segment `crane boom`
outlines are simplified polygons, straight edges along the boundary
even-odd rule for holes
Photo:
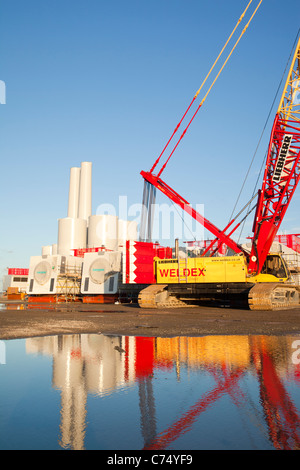
[[[300,177],[300,38],[299,38],[285,85],[273,126],[269,144],[262,186],[259,194],[253,228],[253,238],[248,269],[249,274],[259,274],[262,268],[298,184]]]
[[[253,0],[250,0],[210,70],[194,97],[164,148],[149,172],[142,171],[141,174],[144,179],[144,197],[141,221],[140,240],[145,240],[145,235],[147,230],[147,240],[151,240],[151,222],[152,218],[151,211],[151,204],[149,201],[149,185],[160,190],[206,228],[223,243],[224,243],[236,253],[244,252],[245,254],[249,254],[230,237],[234,230],[232,230],[228,236],[224,233],[230,225],[234,222],[234,218],[226,228],[222,231],[192,208],[188,202],[183,198],[173,189],[164,182],[160,177],[171,157],[190,126],[196,115],[203,105],[208,95],[222,72],[224,68],[249,26],[261,5],[263,0],[259,0],[255,9],[230,51],[228,55],[201,102],[192,116],[166,161],[156,175],[153,173],[159,163],[162,156],[184,120],[199,94],[203,86],[211,74],[244,17]],[[148,211],[148,216],[144,213]],[[148,229],[145,228],[148,223]]]
[[[271,247],[300,179],[300,39],[299,37],[272,129],[268,149],[262,186],[258,193],[257,203],[249,210],[247,215],[255,209],[252,243],[250,253],[233,240],[231,235],[241,223],[232,228],[236,218],[231,220],[224,230],[219,229],[193,209],[188,202],[160,178],[161,170],[157,175],[153,175],[153,169],[149,172],[141,172],[146,185],[157,188],[211,232],[216,238],[209,247],[216,243],[224,243],[236,253],[243,252],[244,256],[227,256],[219,258],[195,257],[186,257],[183,264],[181,259],[155,259],[154,266],[156,284],[148,286],[139,292],[138,302],[141,308],[172,308],[201,303],[205,299],[216,300],[226,298],[233,302],[246,300],[251,310],[279,310],[300,307],[300,287],[293,282],[291,274],[280,253],[270,253]],[[229,234],[224,233],[230,228]]]
[[[173,189],[169,186],[159,177],[154,175],[150,172],[146,172],[142,171],[141,175],[145,180],[158,189],[195,219],[196,221],[200,223],[215,236],[222,242],[224,243],[235,252],[239,253],[244,251],[243,248],[227,235],[207,219],[196,211],[188,202]]]

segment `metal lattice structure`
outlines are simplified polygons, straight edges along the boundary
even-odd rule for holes
[[[262,267],[298,184],[300,177],[300,64],[300,38],[299,38],[277,113],[275,117],[270,139],[262,187],[259,194],[253,229],[254,234],[249,266],[249,273],[259,273]]]
[[[157,174],[153,173],[165,149],[159,157],[149,172],[142,171],[141,174],[144,179],[148,195],[150,185],[158,189],[216,237],[211,243],[219,246],[223,243],[236,253],[243,253],[249,259],[248,270],[249,275],[256,275],[260,273],[266,260],[268,254],[300,179],[300,40],[299,38],[294,54],[277,113],[275,117],[269,144],[262,187],[258,192],[258,199],[256,204],[251,210],[256,209],[253,227],[253,239],[250,253],[230,237],[241,224],[236,222],[237,217],[231,220],[225,229],[221,230],[191,207],[187,200],[181,196],[165,182],[161,178],[161,174],[174,151],[191,123],[191,120],[166,162]],[[173,136],[182,122],[181,120],[173,134]],[[144,200],[150,201],[149,195],[146,199],[144,191]],[[191,119],[194,119],[196,112]],[[198,109],[202,106],[202,102]]]
[[[74,301],[80,295],[81,279],[82,278],[81,267],[75,266],[69,266],[65,265],[60,271],[57,277],[56,286],[56,294],[57,298],[62,300],[69,301]]]

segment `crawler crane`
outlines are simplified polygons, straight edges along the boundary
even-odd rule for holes
[[[232,219],[225,229],[221,230],[193,209],[189,203],[161,179],[161,174],[167,162],[157,174],[153,173],[160,157],[149,172],[142,171],[149,200],[151,200],[151,191],[158,189],[212,233],[215,238],[201,257],[154,260],[156,283],[145,288],[139,293],[139,306],[146,308],[173,307],[198,304],[201,300],[225,298],[230,299],[245,299],[251,310],[268,310],[287,309],[300,306],[300,287],[293,284],[288,267],[280,254],[269,252],[300,179],[300,37],[297,43],[272,129],[268,149],[262,186],[258,193],[256,203],[252,209],[255,213],[251,246],[249,252],[230,237],[241,223],[236,223],[236,218]],[[215,244],[225,243],[236,255],[221,257],[205,256]]]

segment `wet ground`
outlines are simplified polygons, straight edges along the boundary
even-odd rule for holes
[[[153,337],[223,335],[282,335],[300,333],[300,308],[282,311],[263,311],[255,312],[245,309],[235,309],[219,306],[208,306],[153,310],[140,308],[134,304],[91,304],[73,303],[45,304],[31,304],[11,302],[0,303],[0,339],[12,339],[64,334],[76,334],[87,333],[149,336]]]

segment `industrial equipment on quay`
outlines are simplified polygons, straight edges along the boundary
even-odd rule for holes
[[[137,223],[121,220],[116,216],[104,214],[92,215],[92,162],[81,162],[81,168],[73,167],[70,170],[69,195],[68,202],[68,216],[58,220],[58,234],[57,243],[42,247],[42,254],[38,256],[31,256],[28,277],[28,302],[34,302],[81,301],[91,303],[115,302],[118,297],[120,281],[122,251],[127,239],[137,239]]]
[[[300,289],[293,281],[290,271],[282,255],[278,252],[272,253],[271,248],[300,179],[300,102],[298,97],[300,92],[300,37],[295,50],[288,75],[273,124],[267,155],[262,185],[258,192],[256,204],[248,210],[248,214],[255,210],[252,236],[250,247],[240,245],[232,238],[232,234],[242,224],[236,222],[236,217],[222,230],[194,210],[188,202],[166,183],[161,179],[161,175],[176,148],[204,101],[200,105],[161,169],[154,174],[156,168],[169,143],[173,138],[198,94],[199,89],[185,114],[161,154],[148,172],[142,171],[141,174],[144,179],[144,201],[150,213],[155,195],[155,189],[159,190],[213,234],[214,239],[198,258],[173,259],[155,260],[155,273],[156,283],[142,290],[139,295],[139,305],[144,308],[172,307],[197,304],[201,300],[224,298],[234,300],[244,298],[252,310],[272,310],[299,307]],[[231,250],[232,256],[211,257],[223,243]],[[142,235],[151,234],[151,215],[148,219],[148,229],[142,228]],[[206,256],[213,246],[217,246],[210,256]]]
[[[300,105],[298,97],[300,90],[300,39],[298,40],[271,133],[262,185],[259,191],[236,217],[222,230],[200,214],[181,196],[161,178],[161,174],[187,131],[260,6],[260,0],[255,10],[209,88],[164,164],[158,169],[161,160],[172,141],[252,3],[250,0],[219,55],[163,150],[149,172],[141,171],[144,182],[144,190],[139,239],[137,235],[137,224],[111,215],[103,214],[92,215],[92,162],[82,162],[80,168],[71,167],[67,217],[58,220],[58,232],[57,243],[42,247],[42,256],[31,256],[28,278],[28,302],[71,301],[79,300],[88,303],[114,302],[122,298],[138,300],[141,308],[175,307],[197,305],[203,301],[225,299],[231,302],[245,300],[252,310],[270,310],[290,308],[299,306],[300,292],[300,238],[296,235],[279,235],[278,231],[300,179]],[[188,243],[192,256],[183,256],[175,245],[175,250],[152,242],[153,209],[156,195],[158,189],[211,233],[214,239],[201,241],[197,247]],[[251,242],[240,245],[231,237],[248,215],[255,211]],[[238,223],[238,218],[247,208],[247,215]]]

